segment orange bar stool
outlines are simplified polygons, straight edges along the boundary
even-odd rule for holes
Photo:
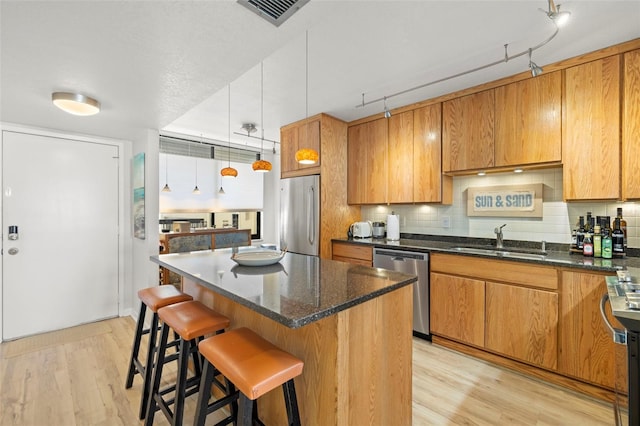
[[[158,309],[176,303],[192,300],[191,296],[181,292],[171,285],[160,286],[147,288],[138,291],[138,296],[141,301],[140,310],[138,317],[125,387],[127,389],[132,387],[135,374],[140,374],[143,378],[143,387],[139,414],[139,418],[143,419],[146,412],[146,406],[148,398],[152,367],[151,364],[155,354],[158,326]],[[142,336],[149,333],[149,339],[145,366],[139,359],[139,353]],[[144,321],[147,308],[153,312],[150,328],[144,330]]]
[[[288,418],[290,425],[301,425],[293,379],[301,374],[303,369],[303,362],[264,339],[248,328],[239,328],[228,332],[208,338],[200,342],[198,348],[205,360],[194,424],[198,426],[204,425],[207,414],[216,410],[207,403],[211,393],[211,382],[216,372],[222,373],[240,392],[239,399],[240,403],[238,425],[249,426],[255,422],[261,424],[254,402],[261,396],[281,385],[283,388]]]
[[[230,323],[229,319],[197,301],[185,301],[158,309],[158,317],[163,322],[161,335],[154,366],[152,385],[150,389],[145,418],[145,426],[153,425],[154,413],[160,409],[172,425],[183,425],[184,399],[198,391],[201,377],[201,364],[197,344],[207,335],[223,333]],[[163,389],[159,389],[168,345],[168,339],[170,328],[179,336],[178,370],[175,384]],[[190,354],[194,355],[194,365],[195,375],[188,379],[188,363]],[[168,394],[174,394],[170,400],[163,397]]]

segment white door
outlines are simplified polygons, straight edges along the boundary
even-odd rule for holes
[[[118,315],[118,146],[5,131],[2,140],[3,231],[2,236],[3,336],[4,340],[67,327]],[[18,239],[10,240],[9,226],[17,226]]]

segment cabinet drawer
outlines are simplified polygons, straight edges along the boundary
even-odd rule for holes
[[[373,252],[372,247],[368,247],[359,245],[344,243],[333,243],[333,250],[332,255],[334,260],[341,260],[337,257],[357,259],[370,262],[367,264],[371,264],[373,259]]]
[[[508,261],[468,256],[433,253],[431,257],[431,271],[441,272],[491,281],[504,282],[552,290],[558,290],[558,271],[554,268],[513,261]]]

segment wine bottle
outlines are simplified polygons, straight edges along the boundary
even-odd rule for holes
[[[591,235],[591,233],[587,231],[584,235],[583,246],[583,255],[586,257],[593,257],[594,255],[594,247]]]
[[[612,240],[611,235],[608,227],[602,230],[603,234],[602,239],[602,258],[605,259],[611,259],[612,257]]]
[[[614,228],[612,234],[612,252],[614,257],[625,257],[624,239],[624,235],[620,227],[620,220],[617,216],[614,221]]]
[[[593,244],[593,253],[594,257],[598,258],[602,257],[602,241],[601,228],[600,224],[596,223],[594,227]]]
[[[584,225],[584,218],[583,216],[579,216],[579,225],[576,237],[576,242],[578,251],[582,252],[583,250],[583,243],[585,230]]]
[[[620,220],[620,228],[623,233],[624,243],[624,249],[626,253],[627,247],[627,222],[624,218],[623,220],[622,212],[622,208],[618,206],[617,211],[617,216]]]

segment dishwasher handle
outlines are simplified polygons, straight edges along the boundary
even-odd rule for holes
[[[403,261],[406,259],[419,260],[427,260],[427,253],[404,252],[406,251],[388,250],[374,249],[374,256],[385,256],[390,257],[394,260]]]
[[[600,312],[603,320],[606,326],[609,330],[614,342],[619,344],[626,345],[627,336],[626,335],[626,330],[623,330],[613,327],[606,315],[605,308],[607,302],[610,302],[608,293],[605,293],[602,297],[600,301]]]

